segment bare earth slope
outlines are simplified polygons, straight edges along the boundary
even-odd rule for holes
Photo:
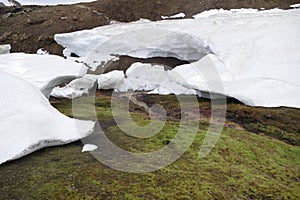
[[[292,4],[299,2],[298,0],[269,0],[265,1],[249,0],[182,0],[119,0],[117,1],[107,0],[96,1],[96,2],[73,5],[61,6],[46,6],[0,7],[0,44],[12,44],[12,52],[18,52],[22,51],[28,53],[34,53],[40,48],[44,48],[51,53],[61,55],[62,49],[53,39],[55,33],[71,32],[78,30],[87,29],[108,24],[113,20],[124,22],[134,21],[143,18],[154,20],[160,20],[162,15],[173,15],[182,12],[188,17],[208,9],[219,8],[229,9],[234,8],[264,8],[268,9],[277,7],[287,9]]]

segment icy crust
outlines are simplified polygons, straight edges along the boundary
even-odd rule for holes
[[[94,122],[88,121],[77,120],[66,117],[54,108],[53,108],[45,97],[38,89],[26,81],[8,73],[0,71],[0,80],[1,84],[0,103],[0,129],[1,136],[0,145],[0,164],[7,161],[19,158],[32,152],[45,147],[64,144],[83,138],[92,132],[94,127]]]
[[[227,11],[217,10],[204,13],[195,17],[197,19],[168,20],[155,22],[144,20],[126,24],[121,23],[72,33],[55,35],[55,40],[65,48],[66,57],[72,52],[80,56],[93,69],[117,59],[119,55],[125,55],[142,58],[157,57],[173,57],[192,62],[188,65],[176,67],[173,71],[179,73],[181,78],[177,78],[170,72],[166,72],[169,78],[160,80],[179,85],[185,88],[231,96],[249,105],[260,106],[281,106],[300,107],[299,94],[300,81],[299,77],[300,73],[300,30],[299,26],[300,16],[300,9],[284,10],[275,9],[266,11],[248,10],[235,10]],[[152,84],[141,86],[145,89],[154,89],[155,92],[168,93],[169,91],[160,87],[156,88]],[[116,87],[122,92],[130,89],[126,82],[131,77],[126,77],[124,85]],[[212,68],[217,68],[220,75],[220,80],[213,80],[217,77],[210,72]],[[133,85],[138,81],[131,81],[130,85],[134,89],[139,88]],[[209,83],[213,83],[210,88],[203,86]],[[165,72],[161,71],[159,76],[166,76]],[[194,73],[195,66],[201,73]],[[221,88],[214,88],[217,84]],[[220,86],[220,81],[225,84]],[[86,46],[90,48],[81,48]]]
[[[77,3],[92,2],[97,0],[0,0],[0,4],[2,3],[6,6],[10,6],[27,5],[38,5],[42,6],[47,5],[62,5],[75,4]]]
[[[81,64],[77,63],[73,61],[67,60],[61,57],[52,55],[38,55],[34,54],[14,53],[9,54],[0,54],[0,70],[14,75],[26,80],[32,84],[39,89],[47,97],[49,96],[53,88],[59,85],[72,80],[73,79],[83,76],[86,72],[87,68]]]

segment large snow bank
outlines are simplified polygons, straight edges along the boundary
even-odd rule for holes
[[[53,88],[59,85],[69,81],[75,78],[83,76],[86,72],[87,68],[81,64],[77,63],[73,61],[67,60],[61,57],[52,55],[39,55],[33,54],[15,53],[10,54],[6,54],[0,55],[0,71],[4,71],[19,77],[28,81],[38,88],[45,96],[49,96]]]
[[[93,69],[95,69],[99,66],[103,66],[113,60],[117,60],[119,55],[126,55],[139,58],[164,57],[174,57],[182,60],[195,61],[200,59],[207,54],[211,52],[206,43],[199,37],[188,34],[156,28],[155,29],[151,28],[136,29],[133,31],[122,31],[122,25],[119,25],[121,29],[119,30],[117,24],[113,30],[104,31],[103,34],[98,32],[98,31],[102,32],[101,28],[89,31],[78,32],[69,34],[55,35],[55,40],[64,46],[68,46],[64,56],[69,56],[69,53],[73,52],[80,56],[89,56],[85,63]],[[117,31],[121,33],[116,35],[111,35],[109,39],[107,39],[108,35],[105,34],[117,33]],[[103,42],[100,48],[96,48],[99,43]],[[89,48],[81,48],[86,46],[88,44]],[[69,45],[72,46],[69,50]]]
[[[88,60],[84,61],[93,69],[118,58],[118,55],[127,55],[140,58],[159,57],[174,57],[192,62],[192,65],[184,66],[186,70],[182,70],[181,76],[185,77],[185,82],[191,82],[187,85],[180,81],[174,82],[195,89],[202,89],[203,77],[190,73],[194,70],[191,66],[205,61],[205,56],[210,54],[215,56],[211,59],[214,68],[219,67],[221,78],[225,83],[222,93],[236,98],[250,105],[273,106],[285,106],[300,107],[300,102],[298,96],[300,81],[299,77],[300,73],[300,28],[299,24],[300,18],[300,9],[285,10],[277,10],[263,11],[251,10],[211,11],[197,16],[193,19],[189,19],[153,22],[145,20],[126,24],[117,24],[71,33],[55,35],[55,40],[65,48],[65,55],[69,56],[72,52]],[[209,65],[201,64],[201,70],[209,72]],[[276,85],[273,91],[269,91],[272,86]],[[221,92],[217,89],[210,92]],[[294,100],[286,100],[287,96]],[[177,70],[183,67],[179,66]]]
[[[47,146],[59,145],[68,143],[82,138],[88,135],[93,130],[94,122],[77,120],[66,117],[50,105],[48,101],[37,88],[33,86],[28,82],[8,73],[0,71],[0,81],[1,85],[0,102],[0,119],[0,131],[1,135],[0,146],[0,164],[9,160],[16,159],[37,150]]]
[[[97,0],[0,0],[0,4],[2,3],[6,6],[26,5],[42,5],[40,6],[47,5],[64,5],[80,3],[87,2],[92,2]]]
[[[212,93],[211,97],[218,98],[218,94],[222,94],[228,96],[233,97],[248,105],[254,106],[275,107],[281,106],[296,107],[300,108],[300,89],[299,85],[295,85],[290,82],[287,82],[272,78],[261,77],[263,78],[255,77],[237,78],[218,60],[212,55],[208,55],[199,61],[193,64],[179,66],[170,71],[169,73],[170,82],[174,82],[181,85],[186,88],[195,89],[202,92],[200,95],[204,95],[203,92],[206,92]]]

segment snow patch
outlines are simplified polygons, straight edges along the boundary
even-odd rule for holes
[[[98,146],[91,144],[85,144],[82,149],[82,152],[90,152],[95,150],[99,147]]]
[[[296,8],[300,8],[300,3],[296,4],[290,5],[290,7],[296,9]]]
[[[229,10],[219,9],[213,9],[205,11],[202,12],[193,16],[194,19],[204,18],[213,16],[217,15],[232,14],[237,13],[235,14],[246,13],[255,13],[259,11],[256,9],[247,9],[243,8],[241,9],[233,9]]]
[[[49,52],[45,50],[42,48],[40,49],[38,49],[36,53],[36,54],[41,55],[49,55]]]
[[[4,45],[0,45],[0,54],[9,54],[11,49],[11,45],[10,44],[6,44]]]
[[[92,2],[97,0],[0,0],[0,4],[2,3],[6,6],[10,6],[27,5],[37,5],[41,6],[50,5],[65,5],[81,3],[88,2]]]
[[[171,19],[184,18],[186,15],[183,13],[179,13],[171,16],[161,16],[162,19]]]

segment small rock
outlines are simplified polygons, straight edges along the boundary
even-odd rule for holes
[[[72,17],[73,22],[74,21],[78,21],[79,19],[79,17],[75,15],[75,16]]]
[[[20,41],[26,41],[30,36],[25,34],[24,32],[23,34],[21,34],[18,36]]]
[[[271,115],[264,115],[264,118],[267,119],[272,119],[272,120],[276,118]]]
[[[8,39],[8,37],[13,33],[11,32],[4,32],[0,37],[0,41],[3,41]]]
[[[49,20],[45,22],[44,25],[46,27],[48,27],[53,24],[53,20]]]
[[[31,25],[35,25],[44,23],[46,20],[42,19],[35,19],[29,18],[26,20],[26,24]]]
[[[38,39],[36,40],[40,42],[43,41],[49,44],[56,42],[54,41],[54,37],[52,36],[40,35]]]
[[[96,11],[98,10],[96,10],[91,11],[95,14],[100,15],[104,14],[103,13]]]
[[[6,13],[2,15],[2,19],[6,19],[10,17],[10,16],[13,14],[9,12],[7,13]]]

